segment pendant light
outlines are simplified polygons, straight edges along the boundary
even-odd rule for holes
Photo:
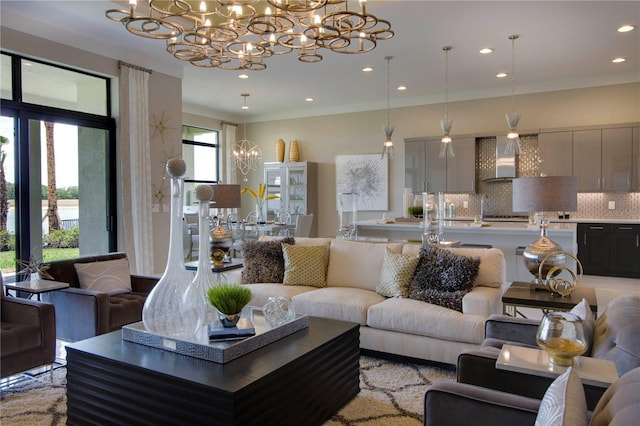
[[[238,140],[234,143],[232,148],[233,152],[234,166],[235,169],[240,171],[243,177],[243,182],[247,182],[248,180],[247,176],[250,171],[256,170],[260,162],[262,154],[260,149],[261,148],[246,138],[246,116],[245,114],[244,127],[244,134],[243,139]],[[240,95],[244,98],[244,102],[242,108],[245,112],[249,109],[246,102],[249,94],[244,93]]]
[[[448,54],[452,47],[450,46],[445,46],[441,49],[445,52],[445,115],[443,119],[441,119],[440,124],[443,134],[443,136],[441,140],[439,157],[443,158],[448,156],[451,157],[455,157],[452,140],[450,133],[451,128],[453,124],[448,115]]]
[[[386,138],[383,147],[381,158],[384,158],[385,154],[392,159],[393,157],[394,149],[393,142],[391,138],[394,131],[394,125],[390,121],[390,60],[393,59],[393,56],[386,56],[384,58],[387,62],[387,118],[386,123],[383,127],[384,133]]]
[[[507,137],[507,143],[505,151],[508,154],[519,154],[521,150],[521,141],[517,130],[517,126],[520,119],[520,113],[515,111],[515,40],[519,38],[518,34],[508,36],[512,43],[512,70],[511,74],[512,90],[512,112],[505,115],[509,130]]]

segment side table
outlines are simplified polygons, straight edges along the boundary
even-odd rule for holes
[[[39,302],[40,301],[42,293],[64,289],[70,287],[69,283],[49,280],[37,279],[39,280],[33,280],[19,281],[12,283],[4,283],[5,291],[6,296],[10,296],[9,290],[11,290],[29,293],[29,300],[34,294]]]
[[[597,299],[593,288],[578,286],[569,296],[565,297],[553,295],[549,291],[533,289],[530,283],[514,281],[502,296],[503,310],[503,314],[512,316],[514,317],[518,315],[525,317],[517,308],[521,307],[541,309],[545,314],[549,311],[569,311],[585,297],[595,317],[597,314]]]
[[[227,272],[235,269],[239,269],[243,267],[243,262],[239,259],[232,259],[231,262],[225,263],[221,266],[216,266],[211,264],[212,271],[217,283],[220,283],[225,277],[225,272]],[[185,263],[185,268],[190,271],[197,271],[198,265],[198,261],[193,261]]]
[[[554,378],[565,372],[568,367],[558,366],[551,364],[549,360],[549,356],[546,351],[538,349],[505,344],[502,349],[496,364],[496,368],[511,371]],[[583,384],[599,387],[606,389],[614,382],[618,379],[618,373],[614,362],[607,360],[589,357],[579,356],[574,359],[573,368],[580,377]]]

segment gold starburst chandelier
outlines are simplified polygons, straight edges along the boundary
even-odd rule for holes
[[[167,51],[179,59],[200,67],[233,70],[266,70],[265,58],[294,52],[300,61],[309,63],[320,62],[323,58],[321,51],[328,50],[345,54],[359,54],[369,52],[376,47],[378,41],[393,38],[390,21],[378,18],[366,10],[366,0],[353,1],[343,0],[229,0],[201,1],[179,0],[148,0],[141,5],[135,0],[129,0],[130,9],[110,9],[105,12],[109,19],[122,23],[133,34],[147,38],[165,40]]]

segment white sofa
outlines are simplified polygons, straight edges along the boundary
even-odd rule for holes
[[[285,296],[291,299],[296,313],[360,323],[360,347],[365,349],[456,365],[458,353],[464,350],[480,347],[484,337],[484,322],[490,315],[502,312],[501,297],[506,287],[505,259],[501,250],[480,248],[456,248],[451,250],[459,254],[481,258],[478,276],[472,290],[463,297],[461,312],[421,301],[404,298],[386,298],[376,292],[385,253],[388,247],[391,252],[418,255],[420,245],[408,243],[379,243],[320,238],[295,238],[295,245],[330,245],[326,276],[327,286],[323,288],[277,283],[246,284],[252,289],[253,297],[250,305],[263,306],[270,296]],[[235,270],[226,276],[226,281],[241,283],[241,270]]]

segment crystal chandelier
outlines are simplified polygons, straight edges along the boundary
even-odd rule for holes
[[[443,136],[441,140],[439,157],[443,158],[447,156],[452,157],[456,156],[454,155],[452,139],[450,135],[450,131],[453,124],[448,115],[448,54],[452,47],[450,46],[445,46],[441,49],[445,52],[445,115],[443,119],[441,119],[440,124],[443,134]]]
[[[266,66],[264,60],[272,56],[294,52],[300,61],[310,63],[322,61],[322,49],[347,54],[357,54],[369,52],[375,48],[379,40],[391,39],[394,35],[390,22],[366,12],[366,0],[358,0],[359,6],[348,0],[217,0],[201,1],[179,0],[147,0],[145,6],[138,6],[136,0],[129,0],[129,9],[111,9],[106,11],[107,18],[123,24],[127,30],[136,35],[147,38],[165,40],[167,51],[179,59],[200,67],[233,70],[264,70]]]
[[[520,119],[520,113],[515,111],[515,40],[519,38],[519,35],[510,35],[509,38],[512,43],[512,71],[511,75],[512,89],[512,112],[505,115],[509,130],[507,137],[507,145],[505,151],[509,154],[519,154],[521,150],[521,142],[517,128],[518,123]]]
[[[381,158],[384,158],[385,154],[390,158],[393,159],[394,149],[393,142],[391,138],[394,131],[394,125],[390,121],[390,60],[393,59],[393,56],[386,56],[384,58],[387,62],[387,119],[385,125],[383,126],[383,130],[386,138],[383,147]]]
[[[243,139],[236,141],[232,147],[234,164],[235,169],[239,170],[243,177],[243,182],[248,182],[247,176],[250,171],[256,170],[261,158],[261,151],[259,147],[246,138],[246,120],[245,118],[244,127],[244,134]],[[251,95],[245,93],[241,95],[244,99],[242,110],[249,110],[246,101],[247,97]]]

